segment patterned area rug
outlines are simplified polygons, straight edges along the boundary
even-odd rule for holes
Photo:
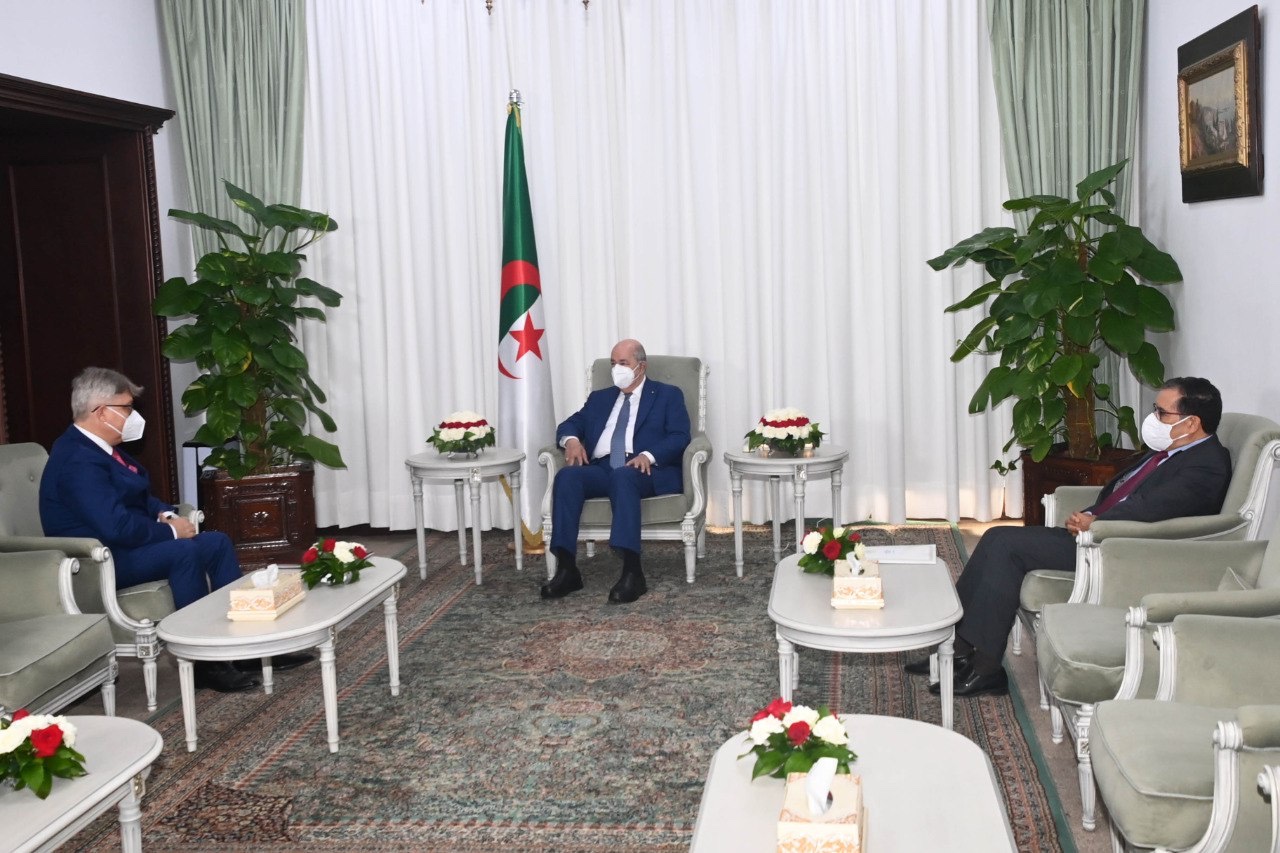
[[[411,568],[400,597],[402,696],[391,697],[387,688],[383,626],[377,610],[338,637],[340,753],[328,753],[317,666],[277,674],[276,695],[197,693],[200,750],[186,753],[180,707],[166,708],[151,721],[166,739],[143,802],[144,846],[149,851],[319,851],[436,850],[675,851],[688,849],[709,759],[777,690],[777,649],[766,607],[772,572],[770,534],[760,527],[746,533],[746,578],[733,576],[731,534],[708,534],[708,554],[693,585],[684,583],[683,557],[675,546],[653,545],[645,550],[650,593],[631,607],[608,606],[605,599],[618,565],[608,552],[581,561],[587,588],[561,601],[543,602],[537,593],[545,568],[537,556],[517,575],[501,534],[486,536],[485,584],[474,586],[471,568],[458,565],[454,534],[434,534],[429,542],[432,570],[425,584]],[[958,703],[955,728],[985,749],[1000,776],[1019,851],[1060,851],[1049,802],[1008,697],[988,697]],[[901,671],[902,655],[838,655],[803,651],[797,702],[829,705],[841,712],[876,713],[940,722],[939,701]],[[957,573],[964,557],[953,526],[924,524],[866,528],[869,544],[933,543]],[[116,850],[120,842],[114,816],[106,816],[76,838],[77,849]]]

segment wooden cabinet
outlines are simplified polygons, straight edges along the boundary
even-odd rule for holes
[[[199,482],[200,503],[205,515],[203,529],[220,531],[227,534],[235,544],[243,573],[258,569],[273,562],[297,564],[305,551],[316,539],[315,503],[313,492],[314,471],[310,467],[296,466],[234,480],[221,471],[206,471]]]
[[[1066,445],[1062,445],[1040,462],[1033,461],[1029,452],[1024,451],[1020,458],[1020,465],[1023,475],[1023,518],[1026,525],[1044,526],[1044,509],[1040,499],[1045,495],[1053,493],[1061,485],[1104,485],[1134,462],[1142,452],[1126,449],[1104,449],[1102,458],[1097,461],[1071,458],[1061,455]]]

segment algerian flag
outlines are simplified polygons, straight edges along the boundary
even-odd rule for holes
[[[546,486],[546,469],[537,463],[537,450],[554,442],[555,427],[542,295],[524,158],[518,93],[513,93],[506,127],[503,184],[503,242],[498,357],[499,383],[498,444],[525,451],[520,508],[516,508],[524,523],[525,541],[531,546],[542,542],[529,531],[541,529],[541,502]]]

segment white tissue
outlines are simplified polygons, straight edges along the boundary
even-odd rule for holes
[[[837,769],[837,762],[835,758],[825,757],[817,760],[807,774],[805,786],[811,815],[820,816],[826,813],[831,807],[829,799],[832,783],[835,777]]]
[[[276,583],[279,573],[279,569],[277,564],[271,563],[264,569],[253,572],[250,576],[254,588],[263,589],[269,589]]]

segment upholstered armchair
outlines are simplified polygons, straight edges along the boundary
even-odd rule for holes
[[[0,713],[8,713],[23,707],[32,713],[53,713],[101,686],[104,711],[109,717],[115,714],[114,688],[117,671],[114,642],[105,616],[78,614],[70,600],[71,574],[76,561],[57,551],[48,550],[0,555]]]
[[[1104,700],[1155,696],[1158,668],[1151,638],[1158,626],[1170,624],[1178,615],[1193,614],[1257,617],[1280,615],[1280,539],[1267,541],[1219,542],[1191,542],[1114,539],[1102,543],[1103,569],[1096,585],[1097,604],[1050,604],[1044,608],[1037,637],[1037,657],[1042,693],[1048,696],[1053,718],[1053,741],[1062,742],[1064,717],[1071,719],[1070,732],[1075,740],[1083,806],[1082,817],[1085,828],[1094,828],[1094,790],[1090,757],[1090,730],[1096,704]],[[1280,527],[1272,535],[1280,537]]]
[[[650,355],[647,360],[646,376],[679,387],[683,393],[692,428],[692,439],[682,458],[684,493],[644,498],[641,509],[641,537],[643,541],[678,541],[684,545],[686,582],[694,583],[697,559],[705,557],[705,529],[707,502],[707,465],[713,449],[706,435],[707,368],[699,358]],[[551,446],[539,451],[538,460],[548,471],[547,487],[543,500],[543,531],[548,579],[555,575],[556,561],[551,553],[553,489],[556,473],[564,464],[564,453],[559,447]],[[606,498],[587,500],[583,511],[579,539],[587,541],[587,556],[594,556],[594,541],[608,538],[611,519],[610,505]],[[597,359],[587,371],[586,393],[611,385],[609,359]]]
[[[156,660],[163,647],[157,635],[157,622],[175,609],[171,590],[167,581],[151,582],[117,590],[113,557],[109,549],[94,538],[44,537],[39,515],[39,484],[48,453],[37,443],[0,445],[0,553],[50,549],[61,551],[79,562],[72,580],[70,606],[83,613],[105,613],[110,624],[118,655],[138,658],[142,661],[148,711],[156,709]],[[199,511],[183,505],[178,510],[196,524],[203,518]]]
[[[1280,761],[1280,656],[1262,652],[1280,645],[1280,620],[1181,614],[1157,633],[1161,669],[1156,699],[1108,700],[1097,705],[1092,741],[1093,761],[1099,791],[1111,820],[1114,849],[1263,851],[1272,844],[1272,809],[1254,793],[1259,773]]]
[[[1097,602],[1089,589],[1103,565],[1101,543],[1110,538],[1218,541],[1249,540],[1258,537],[1272,475],[1280,458],[1280,426],[1266,417],[1224,412],[1216,435],[1230,453],[1234,472],[1220,514],[1164,520],[1160,522],[1098,521],[1077,537],[1076,571],[1032,570],[1024,580],[1020,593],[1019,621],[1015,622],[1012,638],[1013,651],[1020,654],[1023,625],[1034,635],[1036,620],[1045,605],[1057,602]],[[1102,487],[1088,486],[1064,486],[1043,498],[1046,526],[1063,526],[1070,515],[1093,504]]]

